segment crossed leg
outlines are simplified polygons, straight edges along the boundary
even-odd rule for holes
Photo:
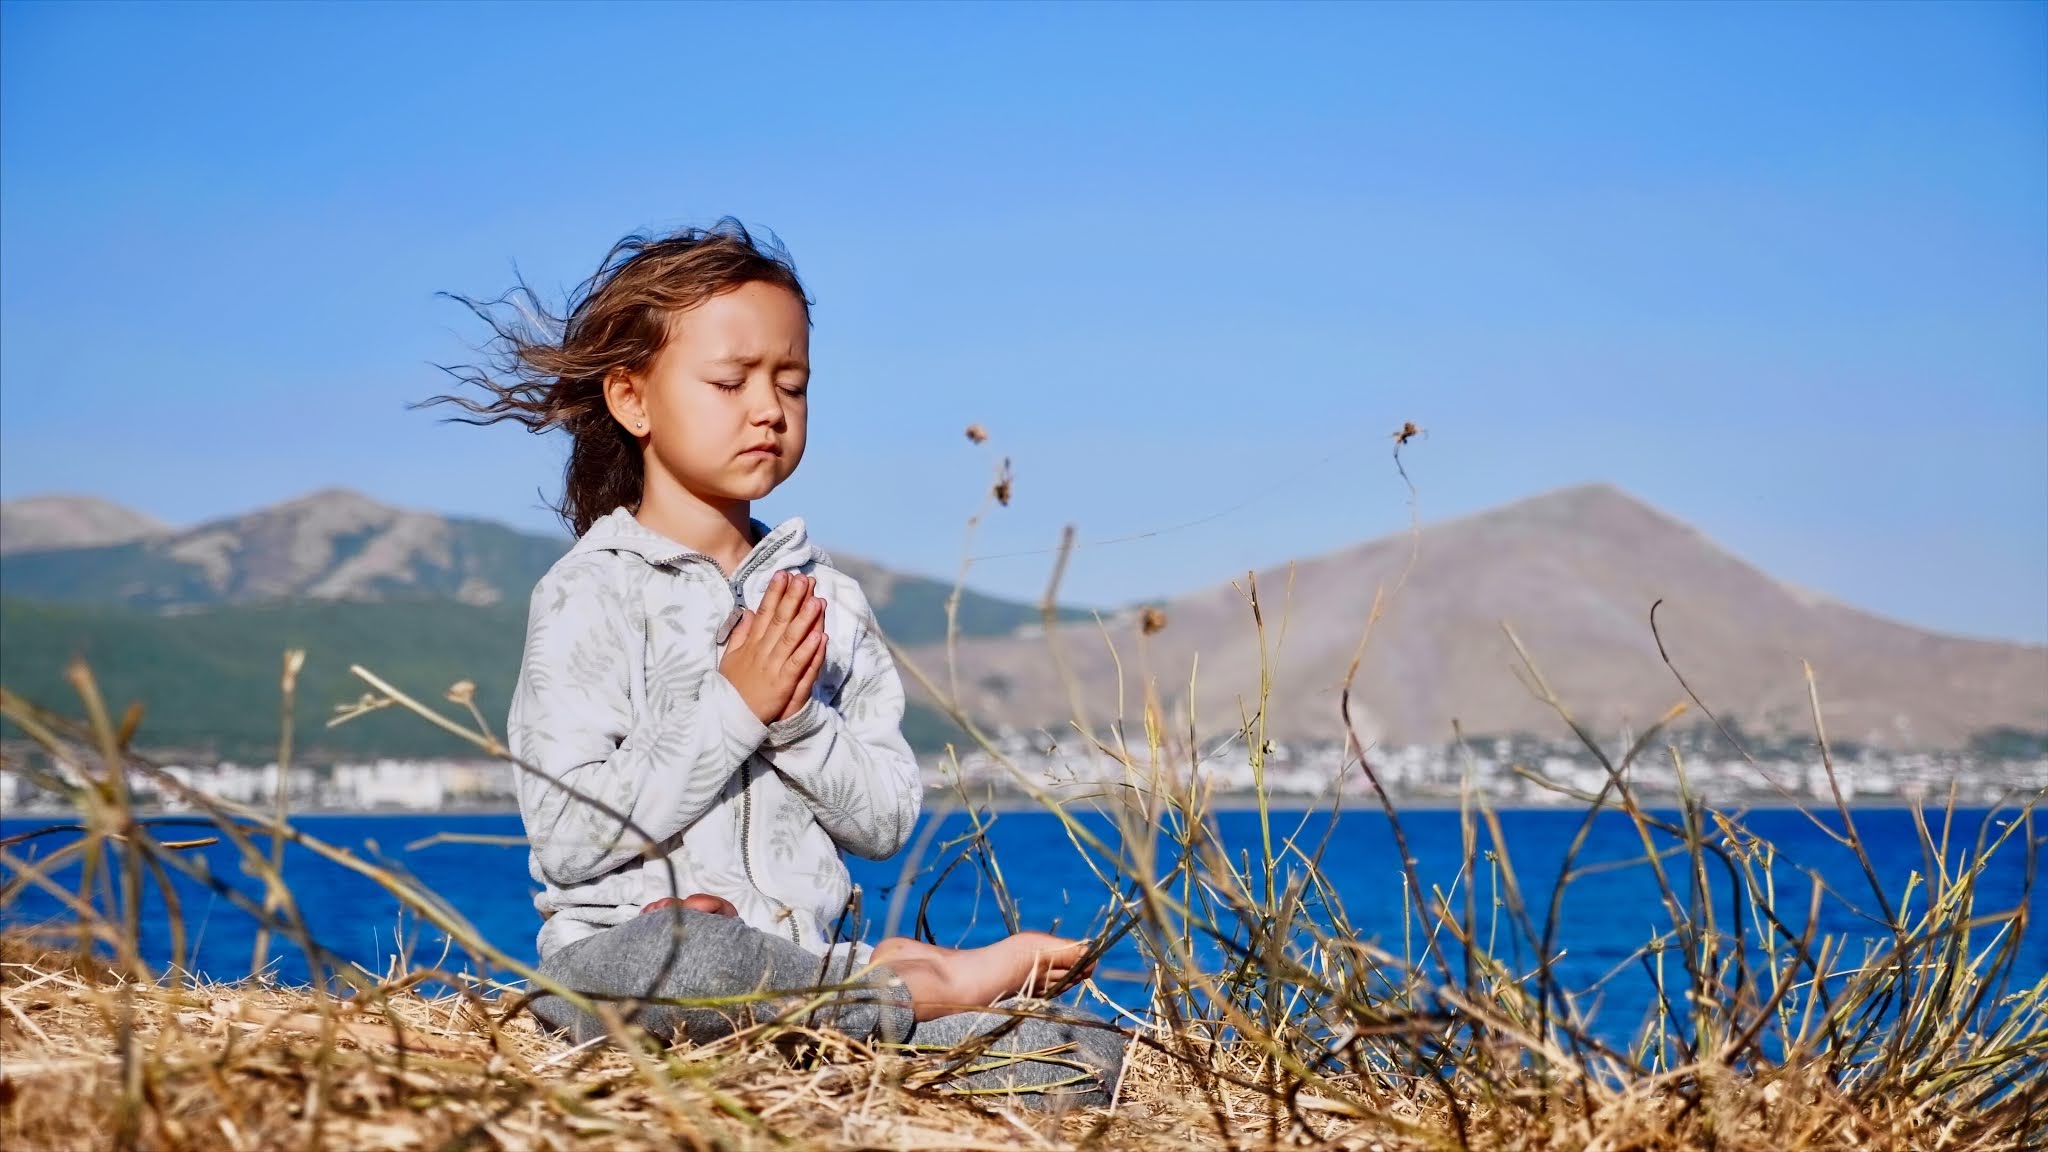
[[[1037,932],[1021,932],[982,948],[952,949],[902,937],[887,938],[874,947],[873,960],[893,970],[910,991],[915,1018],[921,1022],[992,1005],[1010,997],[1042,995],[1072,971],[1087,949],[1086,943]]]
[[[1086,952],[1086,943],[1037,932],[1020,932],[989,946],[966,949],[948,948],[902,937],[885,938],[873,949],[873,961],[892,970],[910,993],[915,1018],[920,1022],[992,1005],[1011,996],[1042,994],[1071,973]],[[676,906],[735,919],[738,911],[728,900],[699,892],[684,898],[664,898],[644,906],[642,915]]]
[[[641,1005],[632,1019],[651,1034],[671,1042],[708,1043],[764,1018],[774,1018],[814,999],[810,991],[820,983],[822,958],[738,919],[671,905],[660,915],[644,915],[553,951],[541,961],[539,972],[570,989],[607,1000],[672,1000]],[[1041,1006],[1022,1016],[1000,1006],[917,1021],[908,988],[887,966],[876,965],[851,993],[817,1009],[806,1021],[888,1049],[903,1046],[929,1054],[988,1036],[988,1059],[962,1069],[950,1083],[955,1088],[1022,1093],[1019,1103],[1050,1106],[1055,1100],[1106,1105],[1123,1065],[1126,1041],[1119,1031],[1079,1010]],[[545,992],[532,999],[531,1011],[543,1024],[582,1042],[606,1036],[606,1024]]]

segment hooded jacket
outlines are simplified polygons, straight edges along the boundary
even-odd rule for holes
[[[852,893],[841,851],[880,860],[901,849],[920,813],[921,789],[915,760],[899,729],[905,705],[900,681],[859,585],[810,545],[802,519],[755,528],[759,542],[728,578],[711,558],[657,534],[621,507],[597,521],[534,589],[522,665],[507,724],[509,748],[519,763],[518,795],[543,924],[537,942],[541,955],[631,919],[651,900],[702,892],[726,898],[747,922],[822,955]],[[771,576],[782,569],[812,576],[825,602],[826,657],[809,701],[789,719],[763,725],[717,666],[738,605],[757,610]]]

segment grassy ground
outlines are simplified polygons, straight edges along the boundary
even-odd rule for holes
[[[1652,728],[1580,803],[1629,815],[1661,899],[1632,967],[1654,979],[1660,1005],[1629,1044],[1615,1045],[1589,1027],[1599,987],[1568,987],[1554,968],[1562,895],[1593,868],[1572,858],[1528,900],[1493,812],[1475,795],[1461,807],[1466,868],[1448,889],[1407,878],[1408,926],[1399,945],[1360,937],[1320,864],[1321,845],[1298,841],[1259,804],[1266,832],[1255,854],[1226,853],[1187,741],[1167,732],[1151,699],[1134,731],[1103,731],[1093,752],[1120,765],[1123,783],[1084,803],[1113,817],[1124,834],[1106,842],[1075,816],[1084,801],[1040,796],[1102,878],[1100,937],[1134,939],[1158,976],[1151,1003],[1133,1006],[1132,1059],[1109,1109],[1032,1110],[1013,1098],[958,1092],[946,1074],[975,1054],[881,1052],[775,1017],[712,1046],[668,1051],[629,1026],[631,1005],[591,1002],[548,984],[406,879],[307,833],[284,816],[183,793],[265,887],[253,898],[190,864],[191,829],[167,840],[128,803],[129,781],[139,775],[172,792],[178,783],[132,753],[82,665],[70,675],[84,718],[73,722],[0,688],[0,712],[85,782],[42,781],[70,797],[82,832],[36,844],[0,843],[6,903],[32,886],[61,900],[76,919],[55,936],[10,940],[0,966],[0,1141],[9,1150],[84,1148],[1294,1148],[1797,1152],[1804,1149],[1998,1150],[2048,1147],[2048,980],[2015,979],[2032,887],[2015,908],[1982,906],[1976,881],[2001,852],[2034,866],[2040,849],[2030,796],[1963,844],[1937,812],[1918,821],[1922,867],[1906,892],[1883,888],[1846,807],[1836,812],[1869,886],[1840,892],[1816,875],[1797,892],[1782,891],[1773,851],[1732,815],[1687,798],[1676,816],[1645,812],[1625,785],[1631,760],[1660,751]],[[286,841],[374,880],[415,915],[447,933],[470,971],[518,971],[528,985],[491,985],[444,969],[371,973],[339,959],[299,921],[279,856]],[[175,904],[174,874],[204,885],[270,935],[259,947],[300,951],[324,989],[195,982],[143,965],[138,912],[148,890]],[[609,1021],[615,1042],[575,1050],[537,1033],[517,1005],[526,986],[569,995]],[[433,708],[365,672],[373,709],[409,711],[498,755],[503,751],[462,683]],[[1830,901],[1857,908],[1879,945],[1819,934],[1817,911]],[[1002,863],[978,835],[960,849],[1002,894]],[[1266,741],[1256,700],[1244,736],[1256,776]],[[1380,796],[1369,752],[1351,765]],[[288,718],[295,663],[282,678]]]

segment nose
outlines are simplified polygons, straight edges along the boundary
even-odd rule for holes
[[[751,410],[749,420],[752,425],[768,428],[780,428],[785,420],[783,401],[778,389],[771,385],[765,388],[764,393],[756,398]]]

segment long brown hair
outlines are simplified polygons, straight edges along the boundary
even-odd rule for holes
[[[422,405],[453,404],[466,411],[451,420],[483,426],[511,419],[537,434],[560,428],[572,437],[561,501],[553,507],[577,537],[617,506],[638,507],[643,485],[643,456],[637,440],[611,416],[604,394],[604,381],[612,371],[644,372],[665,344],[672,314],[749,283],[764,282],[788,288],[808,309],[811,303],[785,250],[771,238],[761,243],[735,219],[725,218],[709,228],[688,228],[662,236],[630,235],[614,245],[594,274],[571,292],[564,316],[553,315],[523,279],[502,296],[485,302],[449,293],[492,329],[482,365],[441,366],[446,373],[486,394],[481,400],[455,394],[435,396]]]

